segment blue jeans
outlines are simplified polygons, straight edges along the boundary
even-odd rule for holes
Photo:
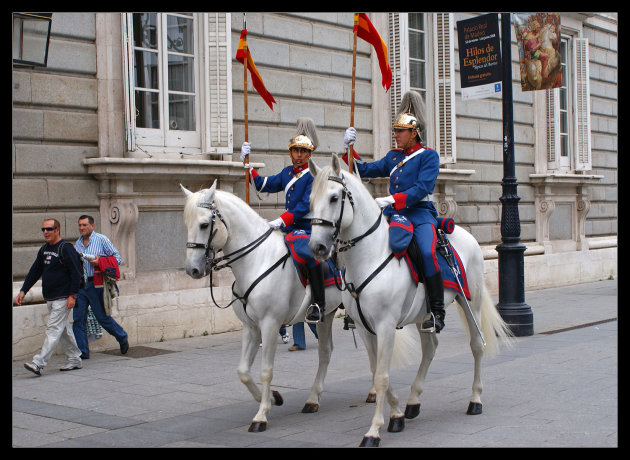
[[[294,345],[300,348],[306,348],[305,336],[304,329],[304,322],[300,322],[293,325],[293,335]],[[309,327],[317,339],[318,337],[315,325],[309,323]]]
[[[82,354],[89,356],[89,350],[87,334],[87,324],[88,306],[91,306],[94,315],[101,326],[121,344],[125,343],[128,339],[128,335],[120,325],[110,316],[106,315],[103,305],[103,287],[97,288],[91,280],[79,291],[73,311],[73,331],[77,344]]]

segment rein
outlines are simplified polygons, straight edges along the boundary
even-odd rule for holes
[[[345,288],[341,287],[335,282],[336,285],[339,290],[348,290],[356,302],[359,315],[362,322],[366,329],[375,336],[376,334],[369,326],[361,310],[360,303],[359,294],[388,264],[392,260],[394,256],[393,252],[378,266],[358,288],[355,288],[353,283],[347,283],[345,279],[345,270],[340,270],[336,265],[337,253],[349,250],[353,247],[361,240],[375,231],[380,224],[382,216],[382,208],[374,224],[364,233],[350,240],[342,241],[337,238],[340,232],[346,195],[351,205],[354,210],[354,201],[351,193],[347,188],[345,181],[342,177],[337,177],[330,174],[327,179],[338,183],[342,185],[342,201],[340,215],[336,222],[318,218],[313,218],[310,225],[319,225],[332,227],[335,230],[332,237],[335,242],[335,252],[333,259],[335,265],[335,269],[342,274],[342,278]]]
[[[258,283],[289,258],[290,254],[289,251],[256,279],[247,290],[243,296],[239,296],[234,291],[234,283],[232,286],[232,292],[236,297],[227,305],[222,307],[214,300],[213,291],[212,273],[221,269],[231,267],[230,263],[235,261],[247,255],[260,245],[271,235],[273,228],[270,228],[258,238],[243,247],[221,257],[215,258],[215,252],[211,245],[212,241],[218,230],[214,228],[217,216],[226,228],[228,226],[213,201],[212,203],[199,203],[197,206],[211,210],[212,215],[208,240],[206,244],[191,242],[186,243],[186,248],[197,249],[205,249],[206,267],[206,271],[209,271],[209,286],[212,300],[215,306],[222,309],[228,308],[237,300],[241,301],[246,309],[247,299],[250,293]],[[235,255],[238,255],[233,260],[229,258]],[[218,265],[222,262],[226,262],[221,265]]]

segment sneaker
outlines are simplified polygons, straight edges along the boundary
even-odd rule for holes
[[[290,338],[288,334],[284,334],[283,336],[282,334],[282,341],[285,345],[286,344],[288,343]]]
[[[68,363],[59,369],[61,370],[59,371],[70,371],[76,369],[81,369],[82,367],[83,366],[79,363]]]
[[[42,368],[33,362],[29,363],[24,363],[24,368],[34,373],[39,376],[41,376],[41,372]]]

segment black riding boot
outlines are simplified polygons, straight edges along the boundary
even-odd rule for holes
[[[423,280],[429,303],[430,311],[433,315],[431,318],[423,322],[422,329],[429,329],[435,327],[436,332],[440,332],[444,326],[445,313],[444,302],[444,294],[443,279],[440,270],[436,274],[429,278],[425,276]],[[407,253],[416,264],[421,273],[424,273],[420,251],[415,238],[413,238],[410,243],[407,249]],[[435,326],[432,319],[435,318]]]
[[[444,289],[441,271],[439,271],[434,275],[425,279],[424,282],[429,302],[430,309],[433,316],[422,324],[422,328],[425,329],[432,328],[434,325],[436,333],[439,333],[444,327],[445,312],[444,303]],[[435,325],[433,320],[433,319],[435,319]]]
[[[312,303],[307,311],[306,322],[309,323],[316,323],[324,320],[325,302],[324,274],[324,270],[323,264],[319,263],[316,267],[312,268],[307,266],[308,276],[311,286]]]

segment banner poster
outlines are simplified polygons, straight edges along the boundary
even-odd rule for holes
[[[476,99],[491,96],[501,92],[502,76],[499,29],[498,31],[498,13],[491,13],[457,22],[461,84],[463,100]]]
[[[519,54],[519,61],[522,91],[544,90],[561,87],[562,81],[560,43],[560,13],[514,13],[514,25]]]

